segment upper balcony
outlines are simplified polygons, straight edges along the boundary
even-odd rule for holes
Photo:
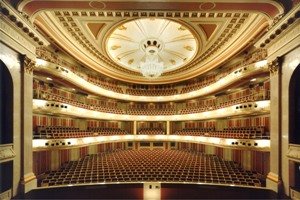
[[[205,84],[195,90],[184,93],[172,95],[152,96],[141,96],[121,93],[116,91],[121,91],[119,87],[111,90],[107,89],[109,87],[104,87],[91,81],[83,76],[56,64],[44,60],[38,59],[37,62],[37,66],[35,69],[36,72],[44,74],[55,77],[61,80],[77,87],[82,90],[93,94],[121,100],[137,102],[167,102],[180,101],[195,98],[201,96],[209,95],[225,89],[231,86],[236,85],[242,84],[246,82],[253,77],[262,74],[268,74],[268,66],[266,61],[261,61],[254,63],[246,65],[239,66],[235,69],[230,72],[219,79],[214,81],[209,84]]]

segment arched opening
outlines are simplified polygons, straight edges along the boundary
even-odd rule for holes
[[[12,78],[8,69],[4,63],[0,59],[0,111],[0,144],[8,144],[13,143],[13,83]]]
[[[300,86],[299,88],[300,82],[300,65],[298,65],[293,74],[290,81],[289,90],[289,143],[292,144],[300,145],[300,136],[299,132],[300,124]],[[289,168],[290,186],[295,190],[300,191],[300,164],[299,162],[291,161],[290,159],[289,164]]]
[[[300,65],[298,65],[293,74],[290,81],[289,92],[289,139],[289,143],[294,144],[300,144],[300,136],[299,132],[300,128],[300,91],[299,87],[300,83]]]
[[[12,78],[8,69],[4,63],[0,59],[0,145],[11,144],[13,143],[13,83]],[[13,161],[4,162],[0,163],[0,194],[12,188],[13,170]]]

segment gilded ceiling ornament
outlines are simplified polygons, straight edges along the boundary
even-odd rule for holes
[[[117,28],[120,30],[127,30],[127,27],[123,25],[122,25]]]
[[[130,59],[129,61],[128,59],[128,63],[129,65],[133,63],[134,61],[134,59]]]
[[[187,29],[183,26],[181,26],[177,29],[180,31],[183,31]]]
[[[185,48],[185,49],[189,51],[193,51],[194,50],[193,47],[192,47],[188,45],[187,45],[183,47]]]
[[[176,61],[172,59],[169,60],[171,64],[175,65],[176,63]]]
[[[111,50],[118,50],[116,49],[121,48],[121,46],[119,45],[113,45],[111,48]]]

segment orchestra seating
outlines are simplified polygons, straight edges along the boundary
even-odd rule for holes
[[[78,128],[73,127],[55,126],[37,126],[34,135],[33,134],[34,139],[47,139],[68,138],[73,138],[90,137],[102,135],[119,135],[128,134],[127,131],[123,130],[119,128],[115,128],[97,127],[89,128],[86,130],[81,130]]]
[[[142,89],[138,89],[128,88],[130,89],[126,89],[126,93],[131,95],[142,96],[169,96],[178,94],[178,90],[173,88],[171,89],[146,89],[148,90]]]
[[[155,181],[164,182],[196,182],[212,184],[240,185],[247,186],[255,186],[260,187],[261,185],[257,175],[249,171],[245,171],[232,161],[225,161],[215,155],[205,154],[204,153],[182,150],[142,149],[144,150],[117,150],[96,154],[88,155],[77,161],[70,161],[62,165],[60,169],[56,171],[52,171],[45,174],[41,182],[41,186],[54,186],[74,184],[108,183],[127,182],[151,182]]]
[[[204,136],[207,137],[228,138],[243,139],[269,139],[270,137],[265,131],[265,127],[261,126],[257,126],[255,127],[231,127],[225,128],[222,130],[216,130],[212,127],[207,128],[203,128],[185,129],[174,132],[173,134],[180,135]]]
[[[165,133],[165,131],[161,128],[141,128],[138,132],[138,134],[143,135],[164,135]]]

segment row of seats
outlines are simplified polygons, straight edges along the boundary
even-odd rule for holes
[[[39,91],[39,95],[37,95],[38,97],[42,99],[60,102],[69,104],[74,106],[79,107],[86,109],[93,110],[101,112],[110,113],[121,114],[125,114],[125,111],[121,109],[115,107],[105,106],[87,104],[82,102],[64,97],[59,95],[44,91]]]
[[[127,110],[127,114],[132,115],[174,115],[176,114],[176,110],[171,108],[169,109],[134,109],[132,108]]]
[[[59,170],[46,173],[44,177],[41,181],[41,186],[56,186],[72,184],[110,183],[127,182],[143,182],[147,181],[172,182],[183,182],[221,184],[251,186],[261,186],[260,181],[254,173],[249,171],[245,171],[232,161],[225,161],[217,156],[185,150],[168,150],[156,149],[152,150],[147,149],[143,150],[115,150],[110,152],[88,155],[77,161],[70,161],[62,165]]]
[[[189,106],[180,110],[180,114],[186,114],[203,112],[211,110],[219,109],[231,106],[237,104],[253,101],[268,100],[270,99],[270,91],[268,90],[264,90],[260,92],[262,93],[257,94],[253,94],[237,98],[217,104],[205,105]]]
[[[116,84],[112,83],[102,80],[101,80],[96,77],[95,77],[88,75],[88,77],[87,81],[96,85],[107,90],[109,90],[119,93],[124,93],[121,87],[120,87]]]
[[[37,126],[33,136],[34,139],[47,139],[68,138],[74,138],[89,137],[93,137],[103,135],[121,135],[128,134],[128,132],[119,128],[113,128],[97,127],[89,128],[86,130],[81,130],[78,128],[73,127],[53,126]]]
[[[199,136],[212,137],[225,138],[246,139],[269,139],[270,137],[269,135],[265,133],[265,127],[261,126],[258,126],[254,127],[231,127],[225,128],[222,130],[215,130],[214,127],[204,128],[183,129],[175,132],[172,134],[179,135],[186,135]]]
[[[217,105],[217,108],[222,108],[237,104],[242,103],[253,101],[268,100],[270,99],[270,90],[265,90],[263,89],[257,93],[248,95],[241,97],[240,97],[230,100],[219,103],[219,105]]]
[[[88,130],[89,131],[98,133],[100,135],[123,135],[130,134],[127,131],[119,128],[115,128],[103,127],[88,127],[87,131]]]
[[[79,130],[79,128],[72,127],[56,126],[37,126],[33,136],[35,139],[48,138],[46,139],[65,138],[71,138],[90,137],[102,135],[120,135],[129,134],[127,131],[119,128],[97,127],[90,127],[86,130]],[[222,130],[215,130],[215,127],[186,128],[175,132],[172,134],[179,135],[199,136],[212,137],[224,138],[247,139],[270,139],[269,135],[265,131],[265,127],[261,126],[255,127],[229,127]],[[165,131],[161,128],[141,128],[138,132],[138,134],[149,135],[164,135]]]
[[[173,134],[180,135],[195,135],[199,133],[203,133],[210,132],[215,130],[215,127],[201,127],[197,128],[183,128],[185,129],[175,131]]]
[[[138,132],[138,134],[143,135],[164,135],[165,133],[165,131],[161,128],[141,128]]]
[[[157,89],[154,90],[150,89],[146,90],[142,89],[135,89],[129,88],[131,89],[126,89],[126,93],[131,95],[142,96],[169,96],[173,95],[178,94],[178,93],[177,89],[161,89],[157,90]]]
[[[183,94],[183,93],[187,93],[193,91],[195,91],[208,86],[213,83],[216,82],[215,76],[211,76],[208,81],[207,79],[205,80],[199,81],[195,83],[189,84],[187,86],[183,87],[180,93]]]

